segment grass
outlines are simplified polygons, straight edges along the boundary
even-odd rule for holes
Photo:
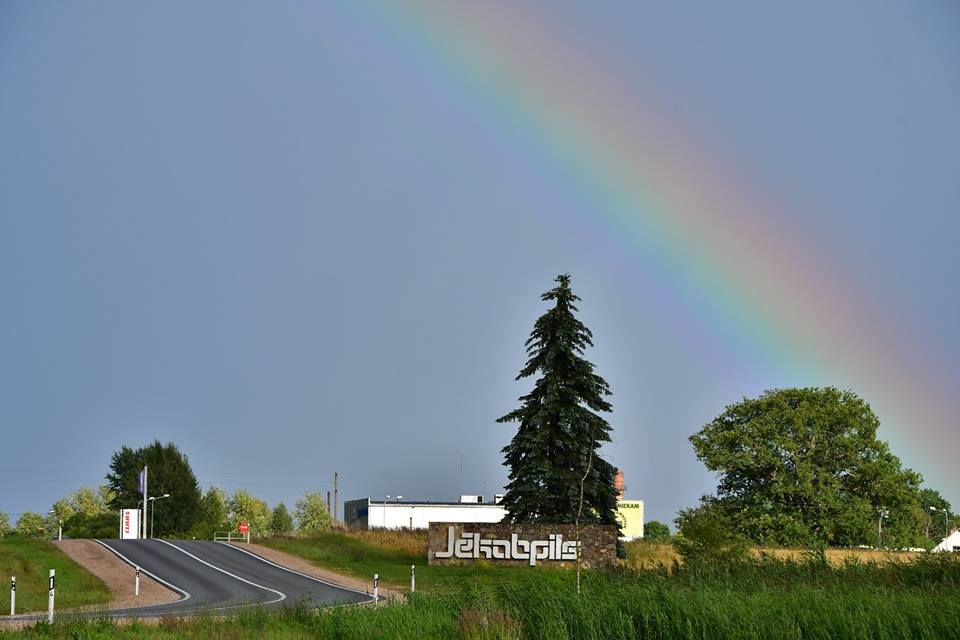
[[[16,606],[17,613],[45,611],[48,605],[48,577],[50,568],[56,570],[56,610],[84,606],[106,604],[110,599],[110,592],[102,581],[71,560],[50,541],[16,537],[0,538],[0,576],[6,585],[10,576],[17,576]],[[9,600],[3,597],[0,614],[9,615]]]
[[[348,607],[316,611],[299,608],[272,613],[253,608],[223,620],[207,617],[184,620],[169,618],[153,624],[141,622],[118,626],[109,621],[60,620],[52,626],[41,624],[17,634],[0,632],[0,638],[57,638],[85,640],[104,638],[258,638],[267,639],[318,638],[356,639],[375,638],[423,638],[479,640],[517,638],[537,640],[662,639],[832,639],[871,640],[960,638],[960,558],[947,555],[922,556],[906,561],[886,557],[883,564],[848,555],[836,566],[824,555],[806,552],[794,558],[756,557],[743,562],[666,567],[664,563],[642,572],[626,564],[618,569],[585,572],[582,595],[576,595],[574,572],[540,567],[497,567],[482,563],[467,567],[427,567],[421,547],[422,534],[376,532],[359,534],[331,533],[308,539],[284,538],[265,541],[272,547],[299,554],[323,566],[363,577],[376,572],[402,587],[407,584],[410,563],[418,564],[418,591],[405,602],[378,607]],[[666,551],[648,544],[651,548],[629,547],[649,560]]]

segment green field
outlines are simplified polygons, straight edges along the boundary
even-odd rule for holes
[[[5,594],[0,600],[0,616],[9,616],[9,581],[11,576],[17,576],[16,613],[46,611],[48,604],[48,576],[50,568],[56,571],[56,610],[83,606],[106,604],[110,599],[110,593],[102,581],[71,560],[50,541],[15,537],[0,539],[0,593]]]
[[[948,556],[923,556],[909,563],[868,564],[852,561],[836,568],[814,553],[799,560],[757,558],[732,564],[692,566],[676,570],[638,571],[631,568],[585,572],[582,595],[576,595],[574,572],[539,568],[499,568],[481,564],[471,567],[425,567],[425,557],[416,555],[416,541],[382,539],[375,545],[370,537],[331,533],[312,539],[277,539],[268,544],[289,551],[297,551],[321,565],[362,576],[376,572],[398,586],[408,585],[409,565],[415,561],[418,567],[418,593],[406,601],[379,607],[349,607],[316,612],[297,608],[276,614],[251,609],[228,619],[165,620],[151,626],[143,623],[117,627],[106,621],[64,621],[8,636],[81,639],[112,638],[398,638],[436,638],[627,639],[631,638],[806,639],[935,639],[960,637],[960,559]]]

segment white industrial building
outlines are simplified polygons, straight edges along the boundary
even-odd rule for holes
[[[950,535],[945,538],[936,546],[930,552],[960,552],[960,530],[954,530]]]
[[[506,509],[499,504],[500,495],[496,496],[494,502],[484,502],[481,496],[464,496],[457,502],[404,501],[394,500],[375,501],[369,498],[348,501],[344,503],[344,521],[350,528],[365,529],[383,528],[390,529],[427,529],[431,522],[498,523],[506,516]]]

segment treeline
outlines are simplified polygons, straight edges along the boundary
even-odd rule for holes
[[[307,492],[295,505],[293,513],[282,501],[272,508],[263,500],[242,488],[230,494],[215,485],[202,492],[186,456],[172,443],[155,442],[135,450],[125,446],[113,454],[104,485],[94,488],[84,487],[54,503],[46,514],[26,511],[12,527],[8,515],[0,511],[0,537],[11,535],[42,538],[56,536],[62,522],[64,538],[116,538],[120,529],[119,509],[138,508],[144,503],[138,482],[140,470],[148,466],[148,495],[158,497],[150,505],[147,527],[158,537],[210,539],[218,531],[236,531],[241,522],[248,522],[252,536],[299,532],[312,533],[329,529],[333,521],[321,492]]]

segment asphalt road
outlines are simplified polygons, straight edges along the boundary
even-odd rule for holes
[[[120,540],[97,540],[123,559],[182,595],[180,600],[170,603],[130,609],[118,609],[105,612],[110,618],[133,615],[153,617],[167,615],[185,616],[200,612],[223,613],[245,606],[259,606],[274,608],[301,604],[312,607],[371,602],[373,597],[364,593],[333,585],[279,566],[252,553],[224,543],[208,541]]]

